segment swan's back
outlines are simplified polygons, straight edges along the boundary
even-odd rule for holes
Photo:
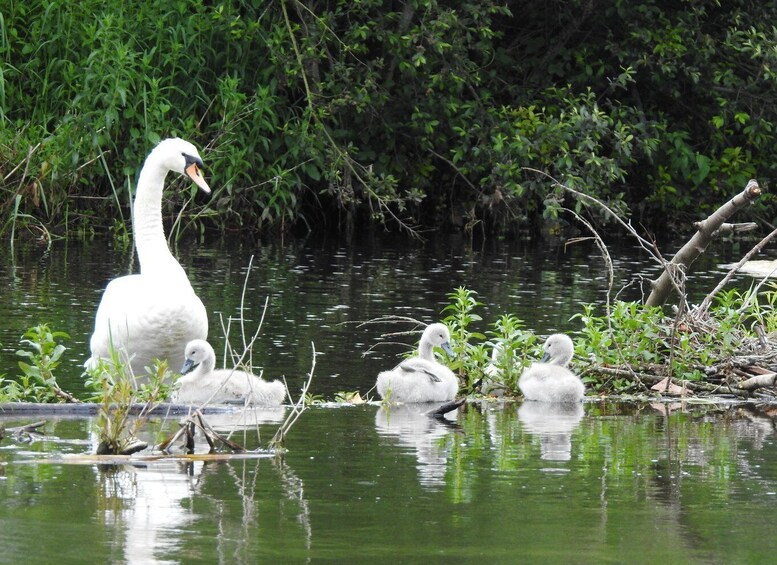
[[[561,366],[544,363],[534,363],[524,371],[519,380],[518,386],[526,399],[543,402],[562,403],[580,402],[583,398],[585,393],[585,386],[577,376],[567,369]]]
[[[451,370],[439,363],[416,358],[411,358],[401,363],[395,368],[380,373],[377,378],[376,387],[381,398],[394,402],[411,403],[434,402],[446,402],[454,399],[458,390],[458,380]]]

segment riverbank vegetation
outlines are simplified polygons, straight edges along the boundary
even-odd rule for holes
[[[697,219],[751,178],[769,179],[775,175],[777,110],[769,103],[777,83],[776,5],[739,0],[723,3],[621,2],[605,5],[583,0],[547,4],[469,0],[464,2],[367,0],[362,2],[295,0],[267,2],[180,0],[139,3],[33,0],[7,4],[0,16],[0,236],[70,237],[104,229],[126,236],[134,178],[147,152],[163,137],[180,134],[203,148],[208,177],[216,192],[210,202],[193,201],[193,190],[167,191],[164,209],[170,219],[184,207],[177,230],[266,232],[319,227],[346,228],[379,224],[416,233],[430,226],[495,234],[537,233],[544,220],[556,217],[564,196],[546,176],[609,204],[610,208],[664,234]],[[755,204],[754,215],[773,221],[772,198],[767,195]]]

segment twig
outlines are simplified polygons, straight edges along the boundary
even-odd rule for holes
[[[278,429],[270,442],[270,446],[276,448],[282,447],[286,435],[291,428],[301,415],[306,409],[305,397],[312,381],[316,364],[316,352],[314,343],[311,341],[312,355],[311,367],[308,374],[308,378],[301,391],[299,399],[296,403],[292,401],[291,412]],[[287,386],[287,392],[291,400],[291,394]]]
[[[754,246],[725,276],[711,292],[707,295],[699,306],[697,310],[700,314],[706,313],[715,295],[728,283],[744,264],[748,261],[755,255],[768,243],[777,235],[777,229],[775,229]]]

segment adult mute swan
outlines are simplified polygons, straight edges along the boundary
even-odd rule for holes
[[[268,382],[250,373],[229,369],[215,369],[216,357],[212,346],[205,340],[198,339],[187,343],[185,350],[185,360],[181,370],[182,377],[178,381],[180,386],[172,397],[172,402],[184,404],[201,404],[209,401],[213,403],[232,403],[237,402],[268,406],[280,406],[287,395],[285,385],[279,381]]]
[[[165,177],[169,171],[185,175],[206,193],[210,194],[210,189],[200,172],[202,161],[194,145],[179,138],[164,139],[147,156],[139,176],[133,211],[133,233],[140,266],[140,273],[112,279],[106,287],[96,313],[94,331],[90,339],[91,356],[85,364],[86,369],[94,368],[101,359],[110,359],[111,344],[125,363],[128,359],[134,375],[143,375],[147,366],[151,366],[154,359],[167,360],[170,367],[177,369],[183,364],[185,346],[190,340],[207,338],[208,322],[206,309],[195,293],[183,269],[168,248],[162,222],[161,203]]]
[[[573,355],[574,347],[571,339],[563,334],[554,334],[549,337],[544,344],[544,355],[540,363],[534,363],[523,372],[518,382],[518,386],[527,400],[561,403],[580,402],[583,398],[586,389],[580,378],[570,371],[567,366]]]
[[[423,333],[419,343],[417,356],[406,359],[390,370],[381,372],[378,376],[376,384],[378,394],[384,399],[394,402],[412,403],[433,402],[444,402],[453,400],[458,390],[458,380],[451,370],[435,360],[433,350],[435,346],[443,348],[448,354],[453,355],[449,342],[450,338],[449,330],[444,324],[435,323],[428,326]]]

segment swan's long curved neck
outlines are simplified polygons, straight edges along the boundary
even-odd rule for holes
[[[200,364],[198,368],[198,372],[202,374],[208,375],[213,373],[215,369],[216,362],[215,353],[207,356]]]
[[[418,354],[420,358],[430,361],[434,361],[435,360],[433,352],[434,347],[430,342],[420,341],[418,349]]]
[[[549,364],[553,365],[557,365],[563,367],[567,367],[572,358],[573,354],[570,352],[563,351],[565,352],[559,352],[556,357],[550,359]]]
[[[139,176],[134,207],[133,229],[135,242],[142,274],[163,274],[167,276],[177,274],[186,275],[180,265],[170,251],[165,237],[162,219],[161,207],[162,195],[167,169],[155,160],[153,153],[146,160]]]

